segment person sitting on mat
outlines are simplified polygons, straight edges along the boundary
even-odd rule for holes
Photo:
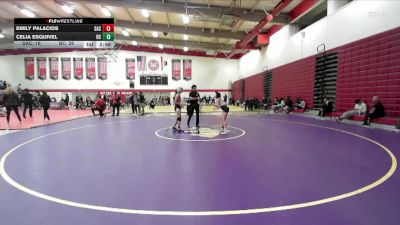
[[[386,116],[385,115],[385,110],[383,105],[380,100],[378,96],[374,96],[372,100],[374,105],[372,109],[368,112],[365,114],[364,123],[361,125],[368,126],[370,125],[370,119],[382,117]]]
[[[182,88],[178,88],[176,91],[174,98],[175,104],[175,108],[176,116],[177,116],[175,124],[174,123],[173,129],[180,131],[181,131],[180,125],[181,121],[181,109],[184,107],[180,104],[182,103],[181,98],[181,94],[183,90]]]
[[[221,121],[221,132],[220,134],[224,135],[228,134],[229,131],[227,129],[227,117],[229,112],[229,108],[224,100],[222,100],[221,95],[219,92],[215,92],[216,96],[215,99],[215,103],[216,109],[220,109],[222,110]]]
[[[155,109],[156,103],[155,105],[155,101],[156,100],[152,99],[149,104],[150,109]]]
[[[99,94],[97,98],[97,99],[91,109],[92,109],[92,112],[95,117],[95,111],[99,111],[100,118],[101,117],[105,116],[106,115],[102,112],[104,112],[106,108],[106,104],[102,98],[101,98]]]
[[[48,96],[46,92],[43,92],[43,93],[40,97],[39,101],[41,104],[43,108],[44,114],[44,121],[47,118],[49,121],[50,119],[48,112],[49,107],[50,109],[50,104],[51,100],[49,94]]]
[[[323,102],[322,109],[320,109],[319,114],[318,116],[321,117],[325,117],[326,114],[332,112],[333,110],[333,105],[331,101],[329,101],[328,97],[324,97],[323,100]]]
[[[11,110],[13,110],[17,116],[18,120],[19,120],[20,124],[22,123],[20,115],[18,109],[18,102],[19,98],[17,93],[13,87],[12,88],[10,84],[8,84],[8,87],[4,90],[3,101],[6,108],[6,115],[7,123],[6,128],[9,129],[10,125],[10,120]]]
[[[190,93],[189,94],[189,101],[190,107],[187,108],[189,118],[188,116],[187,126],[190,127],[190,121],[193,115],[194,111],[196,111],[196,128],[199,129],[199,112],[200,108],[199,104],[200,96],[198,92],[196,91],[197,87],[196,85],[192,85],[191,89],[192,89]]]
[[[275,112],[280,112],[283,108],[284,106],[285,108],[285,102],[283,98],[280,98],[280,100],[278,100],[278,104],[277,104],[273,106],[272,105],[272,110]]]
[[[306,103],[303,99],[297,98],[295,105],[295,109],[305,109],[306,105]]]
[[[293,103],[290,96],[288,96],[285,102],[285,106],[283,107],[283,111],[288,114],[289,112],[293,110]]]
[[[359,99],[355,99],[355,105],[353,110],[350,110],[345,112],[340,116],[337,118],[336,119],[337,122],[339,122],[343,120],[343,119],[347,119],[351,117],[351,116],[365,114],[367,112],[367,108],[366,104]]]

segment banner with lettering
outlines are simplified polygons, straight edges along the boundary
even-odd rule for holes
[[[35,68],[34,62],[34,58],[32,57],[26,57],[24,58],[25,66],[25,78],[29,80],[33,80],[34,78],[35,69],[34,66]]]
[[[172,61],[172,79],[175,80],[180,80],[181,78],[181,60],[179,59],[174,59],[170,60]]]
[[[62,78],[66,80],[72,79],[71,78],[71,58],[61,58],[61,64]]]
[[[183,62],[183,66],[184,76],[183,74],[184,80],[191,80],[192,78],[192,61],[189,59],[184,59]]]
[[[126,78],[129,80],[134,80],[135,78],[135,58],[126,58]]]
[[[107,58],[98,58],[98,64],[99,78],[103,80],[107,79],[108,70],[107,69]]]
[[[47,76],[47,58],[45,57],[37,57],[36,59],[37,63],[38,73],[38,78],[42,80],[45,80]]]
[[[84,59],[86,60],[86,71],[87,79],[92,80],[96,78],[95,60],[95,59],[96,58],[88,58]]]
[[[50,76],[51,79],[56,80],[58,79],[59,69],[59,58],[57,57],[50,57],[49,60]]]
[[[81,80],[83,77],[83,58],[73,58],[74,68],[74,73],[75,79]]]

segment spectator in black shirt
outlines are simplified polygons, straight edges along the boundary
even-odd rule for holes
[[[284,105],[283,111],[288,114],[289,112],[293,110],[293,103],[290,96],[288,96],[285,102],[285,107]]]
[[[363,125],[368,126],[370,125],[370,119],[382,117],[386,116],[385,115],[385,110],[383,105],[380,100],[378,96],[374,96],[372,100],[374,105],[372,109],[368,112],[365,115],[364,121]]]
[[[198,92],[196,91],[197,87],[196,85],[192,85],[191,89],[192,89],[190,93],[189,94],[189,106],[187,109],[188,113],[188,117],[187,126],[190,127],[190,121],[193,115],[194,111],[196,111],[196,124],[197,130],[199,127],[199,104],[200,96]]]
[[[26,118],[26,111],[29,107],[29,113],[31,119],[32,117],[33,100],[33,95],[30,93],[29,93],[28,89],[25,89],[21,96],[24,104],[23,117]]]
[[[49,96],[46,92],[42,92],[44,93],[40,96],[39,101],[41,104],[43,108],[44,112],[44,121],[47,118],[49,121],[50,119],[48,112],[49,107],[50,109],[50,104],[51,100]]]
[[[333,105],[331,101],[326,97],[323,98],[323,102],[322,109],[320,111],[318,116],[323,117],[328,113],[332,112],[333,110]]]
[[[18,110],[18,102],[19,98],[17,93],[14,88],[12,88],[9,84],[8,87],[5,89],[3,98],[4,104],[6,108],[7,127],[8,130],[9,128],[10,122],[10,118],[11,110],[13,110],[17,116],[18,119],[21,125],[21,119]]]
[[[138,98],[140,107],[139,109],[139,113],[141,113],[141,115],[144,115],[145,111],[144,113],[145,105],[145,103],[146,101],[143,93],[141,92],[139,92],[139,100]]]
[[[67,109],[69,109],[69,96],[67,92],[64,100],[65,106]]]

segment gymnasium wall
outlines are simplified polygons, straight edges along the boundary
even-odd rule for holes
[[[85,77],[81,80],[77,80],[73,78],[69,80],[63,80],[59,74],[59,80],[53,80],[49,79],[49,73],[45,81],[37,79],[37,73],[32,81],[25,79],[24,74],[24,57],[35,57],[39,56],[46,57],[94,57],[91,51],[78,51],[76,52],[55,53],[28,55],[20,55],[0,56],[0,79],[9,81],[14,84],[22,83],[23,87],[34,89],[67,89],[71,90],[78,89],[129,89],[129,82],[126,78],[125,58],[136,58],[136,56],[147,56],[147,62],[151,59],[157,59],[160,61],[161,54],[157,53],[134,52],[128,51],[120,51],[118,55],[118,62],[109,63],[107,80],[89,80]],[[188,56],[164,54],[162,55],[168,62],[165,72],[168,74],[168,86],[160,85],[140,85],[139,78],[140,72],[136,71],[135,89],[146,90],[170,90],[179,87],[189,90],[192,84],[197,84],[198,89],[221,90],[225,90],[230,89],[230,82],[239,78],[238,60],[229,60],[218,58]],[[192,80],[186,81],[182,79],[178,81],[172,80],[171,75],[172,71],[171,64],[171,59],[192,59]]]
[[[235,101],[241,98],[242,96],[242,80],[238,80],[234,82],[232,88],[232,97]]]
[[[316,60],[315,55],[295,62],[290,63],[286,65],[275,68],[272,72],[272,101],[275,97],[287,99],[285,98],[290,95],[292,99],[301,98],[305,100],[308,106],[312,106],[313,102],[314,87],[315,73],[315,66]]]
[[[354,99],[358,98],[361,99],[371,106],[373,96],[379,96],[385,107],[387,115],[392,116],[400,116],[400,27],[395,29],[385,32],[342,46],[338,48],[339,56],[336,111],[344,111],[354,107]]]
[[[400,27],[399,27],[338,47],[329,51],[334,52],[338,52],[339,55],[336,97],[336,111],[341,112],[354,108],[354,100],[358,98],[366,102],[370,108],[372,105],[372,96],[379,96],[385,107],[388,116],[400,116]],[[272,69],[273,86],[272,93],[272,97],[285,97],[289,95],[295,98],[299,97],[305,99],[308,106],[312,106],[313,101],[316,55],[315,55]],[[243,79],[247,80],[255,80],[260,75],[255,75]],[[256,88],[263,88],[263,83],[258,83]]]
[[[293,25],[287,25],[270,37],[270,45],[260,50],[251,51],[240,59],[240,76],[245,78],[269,69],[271,69],[311,56],[317,53],[316,47],[324,42],[327,50],[336,48],[345,44],[379,33],[395,28],[400,26],[400,20],[398,16],[400,9],[399,1],[393,0],[355,0],[334,13],[307,27],[299,32],[294,32]]]
[[[258,99],[262,99],[264,96],[264,73],[262,73],[246,78],[245,79],[245,90],[244,97],[247,98],[252,98],[254,97]]]

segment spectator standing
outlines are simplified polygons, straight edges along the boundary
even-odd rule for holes
[[[116,92],[114,92],[114,94],[112,96],[112,104],[113,112],[112,116],[115,116],[115,109],[117,109],[117,113],[116,116],[119,116],[119,112],[121,99],[120,95]]]
[[[33,102],[33,96],[29,91],[28,89],[25,89],[21,96],[24,104],[23,117],[26,118],[26,112],[28,108],[29,110],[29,114],[30,118],[32,118]]]
[[[143,93],[141,92],[139,92],[139,97],[138,95],[139,99],[138,97],[139,102],[140,110],[139,108],[139,113],[141,113],[141,115],[144,115],[145,111],[144,112],[145,106],[145,101],[146,101]]]
[[[49,121],[50,119],[48,112],[49,107],[50,109],[50,104],[51,100],[49,94],[48,96],[46,92],[42,92],[44,93],[40,96],[39,101],[41,104],[43,108],[44,114],[44,121],[47,118]]]
[[[9,85],[5,90],[4,92],[3,99],[5,107],[6,107],[7,129],[9,129],[10,122],[10,118],[11,110],[13,110],[17,116],[18,119],[21,125],[21,118],[18,109],[18,100],[19,98],[17,93],[14,88],[13,88]]]

